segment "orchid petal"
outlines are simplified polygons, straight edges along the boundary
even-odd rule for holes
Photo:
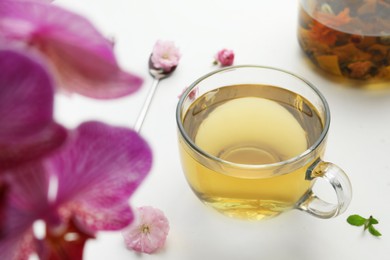
[[[1,179],[0,180],[0,238],[1,236],[1,230],[3,230],[6,224],[6,212],[5,214],[7,203],[7,196],[9,188],[9,185],[6,183]]]
[[[129,225],[132,221],[134,217],[133,213],[128,204],[128,201],[124,199],[122,203],[116,203],[119,205],[114,205],[110,207],[103,207],[94,203],[92,199],[87,199],[85,200],[71,203],[71,211],[75,217],[75,218],[82,226],[86,227],[90,230],[96,231],[101,230],[119,230]]]
[[[121,70],[114,55],[112,42],[103,37],[88,20],[81,16],[44,1],[4,0],[0,3],[0,35],[9,40],[21,41],[40,50],[50,60],[54,67],[59,84],[66,92],[75,92],[89,97],[105,99],[120,97],[134,92],[142,85],[142,78]]]
[[[27,164],[27,166],[17,168],[11,172],[2,175],[0,180],[4,184],[8,185],[5,195],[5,202],[2,208],[3,224],[0,228],[0,259],[28,259],[28,257],[35,249],[32,230],[32,226],[35,221],[44,217],[49,211],[50,207],[47,200],[47,193],[49,182],[43,167],[39,164]]]
[[[53,101],[53,95],[54,95],[52,83],[46,69],[38,58],[32,55],[27,55],[22,53],[17,50],[5,49],[0,49],[0,148],[0,171],[40,157],[61,145],[66,137],[66,133],[65,129],[54,122],[52,117]]]
[[[125,128],[113,127],[97,122],[87,122],[79,126],[72,134],[69,139],[69,143],[57,154],[50,159],[48,166],[51,172],[55,173],[58,180],[58,190],[56,203],[66,205],[66,209],[62,209],[63,212],[70,211],[74,214],[77,220],[83,223],[91,230],[110,230],[122,228],[131,222],[133,217],[127,203],[128,199],[149,171],[151,167],[151,151],[146,142],[135,132]]]
[[[35,245],[35,240],[31,228],[24,233],[17,237],[7,238],[8,239],[1,238],[0,243],[0,259],[19,260],[29,260],[31,255],[36,250]]]

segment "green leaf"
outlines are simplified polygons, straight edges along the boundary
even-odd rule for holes
[[[357,215],[352,215],[347,218],[347,222],[352,225],[357,226],[361,226],[365,224],[367,220],[366,218],[362,217],[361,216],[356,214]]]
[[[371,216],[370,216],[368,220],[369,225],[378,224],[379,223],[377,219],[376,219]]]
[[[382,234],[371,225],[369,225],[368,228],[369,232],[374,236],[378,237],[382,235]]]
[[[375,229],[373,225],[377,224],[380,222],[372,216],[371,216],[367,219],[359,215],[355,214],[356,215],[351,215],[347,218],[347,222],[352,225],[357,226],[364,226],[364,230],[368,230],[372,235],[378,237],[383,235],[379,232],[379,231]]]

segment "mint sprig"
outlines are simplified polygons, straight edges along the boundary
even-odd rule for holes
[[[356,214],[355,215],[351,215],[347,218],[347,222],[352,225],[357,226],[364,226],[364,230],[368,230],[373,236],[378,237],[382,235],[377,229],[375,229],[374,225],[378,224],[380,222],[378,220],[371,216],[368,219]]]

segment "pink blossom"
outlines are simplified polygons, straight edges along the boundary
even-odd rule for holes
[[[151,166],[151,152],[147,144],[137,133],[125,128],[113,127],[97,122],[88,122],[80,125],[77,129],[70,131],[67,143],[59,150],[52,155],[42,160],[19,167],[0,175],[0,193],[5,193],[5,197],[0,197],[0,232],[2,236],[0,243],[0,259],[25,259],[20,257],[34,251],[40,254],[57,254],[58,248],[51,243],[40,243],[41,247],[37,248],[31,227],[36,220],[43,220],[46,224],[48,239],[57,240],[64,234],[60,231],[68,227],[73,226],[72,232],[78,234],[82,237],[89,236],[100,230],[119,230],[129,225],[133,220],[133,213],[128,204],[128,200],[149,171]],[[69,249],[80,253],[83,244],[68,244]],[[53,184],[57,189],[52,190]]]
[[[158,40],[155,44],[153,50],[151,59],[152,61],[153,67],[157,69],[161,69],[166,72],[168,72],[175,68],[178,65],[181,55],[178,48],[175,46],[174,42],[170,41],[166,41]]]
[[[218,63],[222,66],[230,66],[233,64],[234,60],[234,56],[235,56],[233,51],[228,49],[221,49],[215,56],[215,63],[218,64]]]
[[[169,224],[167,219],[162,211],[158,209],[148,206],[147,206],[137,208],[136,213],[135,221],[127,228],[123,232],[125,243],[128,248],[136,251],[150,254],[155,252],[164,246],[169,230]]]
[[[24,53],[17,49],[0,49],[0,134],[0,259],[29,259],[29,255],[34,252],[44,259],[81,259],[84,243],[99,230],[121,230],[133,221],[133,213],[128,203],[129,198],[150,170],[152,157],[150,148],[138,133],[126,128],[114,127],[99,122],[87,122],[72,130],[66,130],[52,119],[52,109],[54,96],[53,83],[40,56]],[[42,220],[46,225],[46,238],[38,241],[33,232],[32,227],[37,220]],[[77,234],[77,244],[64,240],[67,233]]]
[[[104,99],[120,97],[134,92],[142,85],[142,79],[137,76],[122,70],[119,66],[114,54],[112,42],[102,36],[88,20],[53,4],[48,1],[18,0],[0,0],[0,40],[10,43],[24,44],[25,48],[37,50],[46,57],[51,64],[55,75],[56,86],[69,93],[75,92],[90,97]]]

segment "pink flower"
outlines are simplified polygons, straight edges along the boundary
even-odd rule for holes
[[[52,259],[43,256],[65,253],[71,255],[82,252],[83,243],[61,243],[68,249],[63,253],[54,241],[62,240],[64,230],[68,230],[84,240],[92,236],[99,230],[119,230],[129,225],[133,220],[133,213],[128,203],[129,198],[150,170],[151,166],[151,152],[147,144],[137,133],[125,128],[113,127],[97,122],[88,122],[80,125],[77,129],[70,131],[67,143],[57,152],[43,160],[16,168],[0,176],[0,194],[5,193],[4,197],[0,198],[0,232],[1,236],[0,245],[0,259],[25,259],[21,257],[35,251],[44,259]],[[47,237],[37,245],[37,241],[32,231],[32,226],[36,220],[42,220],[46,223]],[[64,256],[54,259],[76,259]]]
[[[162,211],[158,209],[148,206],[137,208],[136,213],[135,221],[127,228],[123,232],[125,243],[128,248],[134,250],[138,252],[142,252],[150,254],[155,252],[159,249],[164,246],[169,230],[169,224],[167,219]]]
[[[222,66],[230,66],[233,64],[234,60],[234,53],[232,50],[226,49],[221,49],[215,56],[215,64],[219,64],[218,63]]]
[[[152,61],[153,67],[157,69],[161,69],[166,72],[168,72],[175,68],[178,64],[181,56],[179,50],[172,41],[164,41],[158,40],[155,44],[153,50],[151,59]]]
[[[0,40],[10,43],[24,44],[24,48],[33,48],[45,56],[52,66],[57,86],[70,93],[75,92],[90,97],[104,99],[120,97],[134,92],[142,85],[142,79],[135,75],[125,72],[119,67],[113,51],[113,43],[102,36],[88,20],[46,1],[20,0],[0,0]]]
[[[96,122],[85,122],[74,130],[66,130],[52,119],[53,94],[53,83],[41,58],[12,49],[1,49],[0,55],[0,138],[0,259],[29,259],[29,255],[35,252],[43,259],[81,259],[85,241],[93,236],[98,230],[121,230],[133,221],[133,213],[128,203],[129,198],[145,177],[151,168],[152,159],[151,150],[145,141],[135,132],[129,129],[111,126]],[[39,241],[31,228],[37,220],[42,220],[46,226],[46,237]],[[76,239],[70,241],[65,238],[69,232]]]

